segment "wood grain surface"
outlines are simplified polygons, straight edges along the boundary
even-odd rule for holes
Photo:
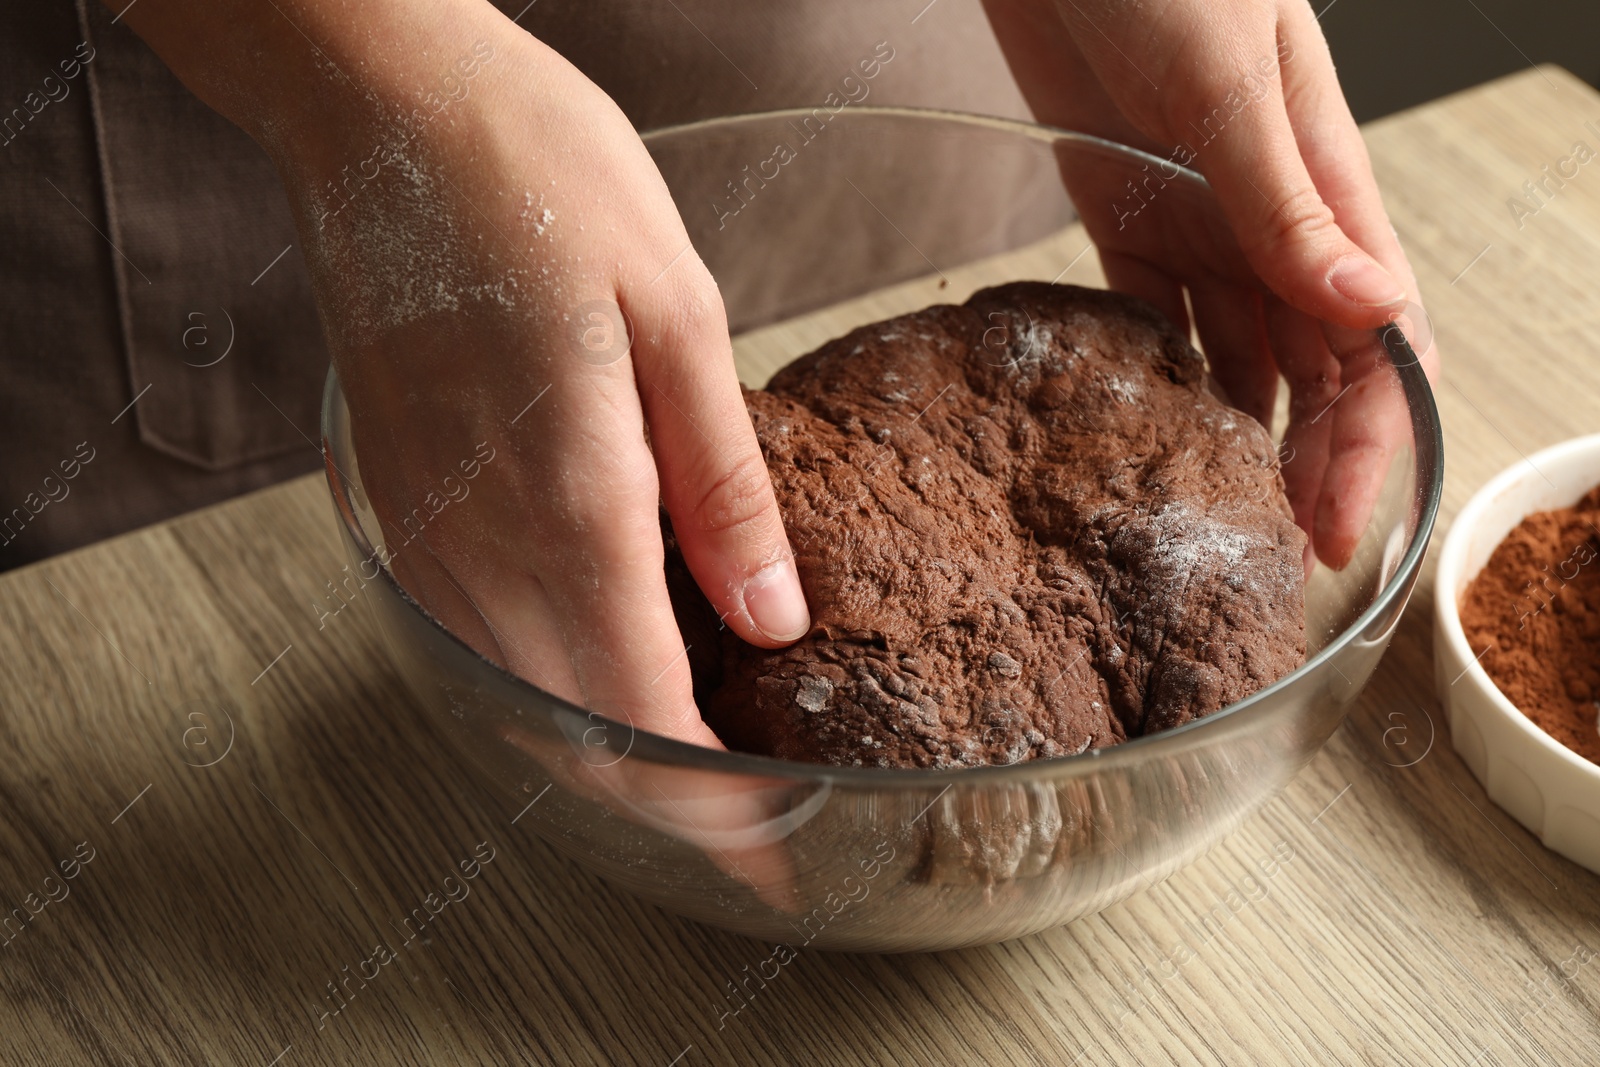
[[[724,985],[771,948],[680,920],[614,892],[539,841],[532,810],[480,786],[398,684],[362,601],[319,621],[324,592],[343,564],[323,483],[310,477],[0,578],[0,907],[10,918],[0,959],[0,1062],[7,1064],[632,1064],[1237,1063],[1580,1064],[1600,1059],[1600,880],[1549,853],[1490,802],[1451,750],[1432,691],[1429,568],[1378,672],[1348,723],[1285,793],[1205,859],[1123,904],[1055,932],[963,953],[877,958],[802,953],[744,1012],[719,1024]],[[1600,148],[1600,97],[1559,69],[1542,67],[1369,127],[1375,169],[1428,297],[1449,380],[1440,389],[1448,462],[1443,523],[1485,479],[1538,448],[1600,427],[1599,165],[1586,167],[1520,228],[1506,201],[1581,140]],[[772,359],[827,325],[812,321],[741,341],[746,377],[762,379]],[[1076,250],[1070,241],[1015,270],[1050,278]],[[420,930],[401,921],[432,893],[448,901]],[[1091,253],[1067,277],[1095,279]]]

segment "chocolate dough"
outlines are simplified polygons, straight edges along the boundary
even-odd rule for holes
[[[1303,534],[1292,522],[1272,441],[1260,424],[1209,395],[1203,359],[1155,309],[1133,297],[1076,287],[1018,283],[978,292],[963,306],[938,306],[856,330],[793,363],[745,398],[773,479],[813,618],[813,629],[795,645],[775,652],[747,645],[718,623],[669,542],[669,582],[695,670],[696,694],[707,721],[729,747],[788,759],[865,766],[944,767],[998,764],[1073,754],[1181,724],[1243,698],[1292,671],[1304,660]]]

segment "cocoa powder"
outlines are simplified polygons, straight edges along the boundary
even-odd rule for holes
[[[1528,515],[1496,548],[1481,573],[1470,583],[1460,607],[1464,634],[1475,653],[1486,649],[1480,662],[1503,694],[1532,721],[1561,744],[1590,760],[1600,764],[1600,737],[1596,725],[1600,687],[1600,490],[1598,486],[1572,507]]]

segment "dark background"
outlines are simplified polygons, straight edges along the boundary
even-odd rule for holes
[[[1330,45],[1347,98],[1358,121],[1370,120],[1538,63],[1557,63],[1595,85],[1600,85],[1600,0],[1331,0],[1312,0]]]

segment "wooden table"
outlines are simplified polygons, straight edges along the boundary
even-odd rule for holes
[[[559,857],[516,818],[520,805],[479,785],[397,683],[361,601],[319,625],[318,604],[343,563],[321,479],[307,478],[0,578],[1,907],[22,909],[2,933],[0,1060],[7,1064],[296,1064],[1099,1063],[1594,1063],[1600,1056],[1600,965],[1577,964],[1600,949],[1600,880],[1553,855],[1492,805],[1450,748],[1432,692],[1429,571],[1352,719],[1286,792],[1212,854],[1158,887],[1070,927],[986,949],[893,959],[802,954],[778,985],[719,1031],[722,983],[769,950],[634,903]],[[1600,147],[1600,97],[1564,72],[1546,67],[1383,121],[1368,130],[1378,175],[1429,299],[1450,377],[1439,393],[1449,457],[1443,523],[1488,476],[1540,447],[1600,426],[1600,364],[1589,341],[1600,324],[1591,278],[1600,259],[1600,170],[1585,169],[1519,229],[1506,200],[1581,139]],[[475,852],[490,859],[420,942],[331,1015],[330,986],[367,967],[374,943]],[[1253,870],[1261,887],[1207,942],[1189,924],[1238,889]],[[1415,765],[1397,767],[1395,727],[1435,741]]]

